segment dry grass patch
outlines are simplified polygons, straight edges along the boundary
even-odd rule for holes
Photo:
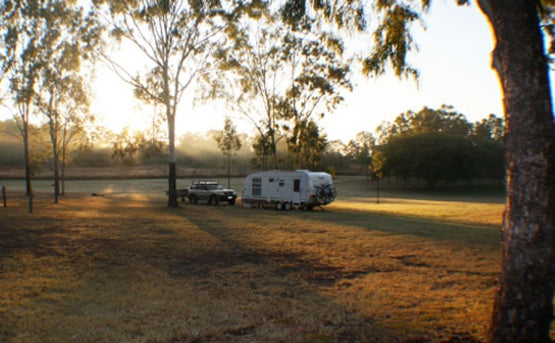
[[[207,211],[218,213],[216,208],[190,206],[185,209],[169,210],[159,203],[104,197],[84,197],[64,200],[60,205],[48,205],[48,199],[37,199],[36,213],[28,215],[23,206],[4,209],[0,222],[0,340],[12,342],[210,342],[234,341],[301,342],[318,334],[334,340],[353,335],[373,339],[388,335],[372,328],[293,278],[275,272],[271,259],[251,251],[245,250],[219,231],[226,227],[213,228],[216,222]],[[350,330],[360,324],[365,330]],[[207,222],[198,221],[201,215]]]
[[[444,201],[432,200],[401,199],[388,198],[384,200],[379,204],[370,201],[350,200],[340,200],[332,204],[331,207],[344,211],[355,212],[370,212],[374,214],[382,214],[440,221],[449,223],[462,224],[492,226],[500,226],[505,205],[479,202]]]
[[[36,214],[28,215],[24,203],[1,210],[0,225],[0,341],[25,342],[325,342],[481,341],[485,337],[499,265],[498,227],[486,221],[477,223],[455,218],[426,220],[426,213],[403,215],[396,211],[376,213],[375,209],[340,201],[323,212],[279,212],[227,206],[186,205],[173,210],[164,207],[164,201],[143,198],[73,196],[66,198],[58,205],[51,205],[48,198],[37,198]]]
[[[426,221],[420,218],[385,216],[359,211],[355,213],[331,206],[324,212],[283,213],[268,211],[223,208],[213,214],[211,208],[205,208],[212,216],[212,230],[244,249],[257,252],[257,256],[269,256],[282,274],[300,280],[310,289],[346,309],[383,328],[394,329],[403,337],[417,336],[434,341],[447,341],[451,339],[481,340],[485,338],[498,271],[499,261],[498,227],[488,226],[471,226],[467,223],[458,225]],[[216,230],[219,225],[226,230]]]

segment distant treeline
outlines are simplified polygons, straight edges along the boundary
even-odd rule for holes
[[[420,180],[432,186],[438,183],[485,178],[504,180],[505,170],[503,138],[504,134],[503,120],[493,115],[473,124],[451,107],[444,106],[439,109],[424,108],[418,112],[409,111],[401,114],[392,122],[384,122],[372,134],[364,130],[348,142],[325,140],[325,148],[312,165],[303,166],[308,169],[323,170],[333,173],[346,174],[360,173],[368,176],[368,180],[390,176],[403,181]],[[147,132],[130,132],[126,130],[116,134],[104,128],[93,133],[84,131],[82,139],[77,140],[68,153],[67,167],[106,167],[166,164],[168,159],[165,140]],[[214,130],[204,134],[188,133],[177,138],[177,164],[188,169],[199,170],[211,170],[213,174],[226,174],[226,160],[214,137],[220,131]],[[0,121],[0,165],[16,167],[23,166],[22,144],[14,120]],[[244,175],[264,168],[266,156],[256,153],[256,139],[240,133],[241,148],[232,155],[231,174]],[[48,170],[49,164],[48,136],[45,128],[33,127],[31,146],[34,173]],[[289,151],[287,143],[283,140],[277,143],[278,169],[293,169],[296,162]]]
[[[493,114],[479,122],[473,123],[468,122],[464,115],[457,112],[451,107],[444,106],[436,110],[424,107],[420,112],[409,111],[400,115],[391,123],[386,123],[376,130],[379,134],[378,142],[371,158],[371,165],[376,177],[391,175],[406,180],[414,178],[424,181],[431,187],[440,182],[452,182],[462,180],[471,180],[477,178],[492,178],[504,183],[505,175],[504,122]]]
[[[107,167],[167,164],[168,158],[167,143],[163,137],[151,137],[149,132],[139,131],[132,132],[126,129],[119,133],[115,133],[105,128],[95,128],[94,132],[88,131],[73,144],[67,155],[67,167]],[[224,175],[226,171],[226,159],[214,138],[218,131],[214,130],[205,133],[187,133],[176,138],[176,153],[178,165],[189,169],[208,170]],[[23,147],[15,120],[0,121],[0,166],[24,168]],[[265,156],[258,156],[255,149],[256,139],[244,134],[238,134],[242,147],[232,155],[232,174],[237,175],[244,175],[263,168]],[[35,175],[50,169],[51,155],[49,148],[49,137],[46,127],[31,126],[31,164]],[[345,145],[339,141],[332,141],[326,143],[327,149],[322,155],[320,163],[310,169],[331,170],[338,168],[344,172],[349,172],[350,163],[344,153]],[[285,140],[277,142],[279,169],[293,169],[293,159],[288,152]]]

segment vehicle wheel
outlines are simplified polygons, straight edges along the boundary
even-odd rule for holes
[[[210,197],[208,203],[211,205],[216,205],[218,204],[218,200],[217,196],[213,195],[211,196]]]
[[[191,195],[190,197],[189,195],[189,200],[191,204],[195,204],[197,203],[197,199],[195,195]]]
[[[276,210],[282,210],[283,206],[284,205],[280,202],[276,202]]]
[[[229,205],[234,205],[235,203],[235,199],[231,199],[233,200],[228,200]]]
[[[283,204],[283,209],[286,211],[291,211],[291,203],[289,202],[285,202],[287,203]]]

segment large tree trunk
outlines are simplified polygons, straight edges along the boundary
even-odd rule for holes
[[[547,62],[544,52],[543,40],[539,25],[537,2],[529,0],[480,0],[479,4],[491,23],[497,43],[493,55],[493,64],[500,78],[505,98],[506,140],[508,176],[506,209],[502,232],[503,238],[503,255],[499,289],[495,301],[490,338],[492,342],[550,342],[549,331],[553,316],[553,299],[555,280],[555,149],[555,136]]]

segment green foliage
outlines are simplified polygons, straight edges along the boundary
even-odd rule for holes
[[[371,166],[375,177],[379,178],[380,180],[383,176],[387,161],[383,152],[379,150],[375,150],[371,157],[372,159],[372,166]]]
[[[231,167],[231,157],[240,149],[242,144],[239,136],[236,131],[236,128],[230,118],[226,116],[223,130],[215,133],[213,137],[217,143],[220,150],[226,157],[227,172],[228,180],[228,187],[230,187]]]
[[[315,119],[333,110],[343,99],[340,91],[351,90],[349,62],[342,60],[343,47],[340,39],[328,33],[310,32],[302,31],[312,25],[313,21],[308,18],[298,18],[294,20],[298,24],[291,27],[280,25],[279,18],[291,15],[303,15],[303,3],[288,2],[276,13],[267,8],[255,22],[243,16],[228,33],[229,40],[227,46],[222,46],[217,53],[219,69],[222,73],[214,77],[212,89],[217,89],[233,108],[247,117],[255,126],[261,139],[257,151],[269,153],[273,167],[277,168],[276,145],[285,137],[295,164],[304,163],[313,164],[306,160],[310,149],[312,157],[316,156],[315,151],[323,149],[319,145],[325,140],[315,139],[315,132],[320,132]]]
[[[473,134],[476,138],[483,139],[491,139],[498,142],[502,142],[504,135],[504,122],[503,118],[496,117],[494,114],[490,114],[488,118],[484,118],[482,121],[474,123]]]
[[[350,140],[346,148],[345,152],[347,157],[352,161],[361,166],[361,171],[368,176],[369,168],[372,163],[372,155],[375,149],[375,140],[371,133],[363,131],[357,134],[355,138]]]
[[[456,111],[450,106],[443,105],[440,109],[433,109],[426,107],[422,108],[419,112],[408,111],[396,117],[389,127],[381,128],[387,131],[382,133],[382,136],[405,135],[416,133],[429,133],[433,132],[442,133],[447,133],[455,135],[464,136],[468,135],[472,129],[472,124],[468,123],[464,115]]]
[[[414,47],[413,39],[409,28],[413,22],[418,20],[421,12],[417,10],[413,10],[413,6],[397,3],[390,1],[378,1],[377,9],[383,18],[374,32],[374,40],[375,46],[371,55],[364,60],[363,65],[363,73],[368,74],[379,75],[384,73],[388,61],[391,65],[396,76],[418,76],[417,70],[407,64],[407,55]]]
[[[293,156],[293,168],[297,169],[302,168],[316,169],[327,147],[327,140],[325,134],[321,133],[319,128],[314,121],[310,120],[311,121],[298,123],[295,127],[295,134],[288,138],[288,152]]]
[[[430,187],[441,181],[448,182],[460,180],[468,180],[478,177],[496,178],[501,181],[504,177],[505,170],[503,138],[503,121],[493,115],[473,125],[467,121],[463,115],[455,111],[450,107],[444,106],[436,110],[425,107],[417,113],[411,111],[401,114],[391,123],[380,127],[382,140],[380,148],[380,161],[376,161],[375,172],[388,173],[406,180],[413,177],[426,181]]]
[[[236,130],[236,128],[230,118],[226,116],[223,130],[219,131],[214,134],[214,138],[218,145],[218,147],[223,154],[227,157],[232,155],[241,148],[241,142]]]
[[[114,136],[112,142],[112,158],[120,161],[125,165],[133,165],[139,162],[146,162],[152,158],[156,158],[158,156],[167,157],[163,152],[166,148],[166,144],[158,140],[154,137],[151,138],[147,137],[143,131],[136,131],[132,133],[129,132],[129,128],[125,128],[120,134]]]
[[[474,176],[481,178],[490,178],[498,180],[500,184],[504,184],[506,171],[505,154],[505,147],[503,141],[485,138],[472,137],[474,148],[475,146],[475,153],[473,157],[475,161],[476,169]]]
[[[302,27],[306,30],[311,30],[311,26],[303,26],[299,23],[312,13],[316,13],[317,18],[332,24],[341,30],[351,32],[356,31],[363,32],[370,29],[374,40],[373,46],[368,56],[362,59],[363,72],[368,75],[382,75],[389,65],[397,76],[407,77],[409,76],[418,77],[418,71],[407,63],[408,53],[416,47],[410,30],[413,24],[420,22],[421,15],[427,10],[430,4],[430,0],[413,1],[395,0],[379,0],[371,3],[361,0],[340,1],[322,0],[317,1],[299,0],[287,0],[286,5],[287,11],[283,14],[284,22],[295,28]],[[369,21],[374,25],[368,25]]]
[[[356,0],[352,1],[318,0],[316,1],[298,0],[287,0],[282,11],[282,20],[289,25],[293,27],[303,27],[299,25],[308,15],[312,8],[326,20],[341,28],[364,30],[367,26],[366,10],[364,2]],[[304,27],[310,30],[310,26]]]
[[[273,147],[269,141],[269,135],[259,134],[255,137],[253,142],[252,147],[257,158],[252,161],[252,165],[259,166],[263,170],[267,170],[269,166],[268,157],[272,155],[273,151]]]
[[[428,133],[424,132],[403,136],[394,136],[383,148],[383,153],[387,162],[389,172],[404,179],[414,177],[425,180],[431,188],[439,181],[445,181],[470,180],[474,174],[474,161],[475,151],[469,140],[464,137],[442,133]]]

